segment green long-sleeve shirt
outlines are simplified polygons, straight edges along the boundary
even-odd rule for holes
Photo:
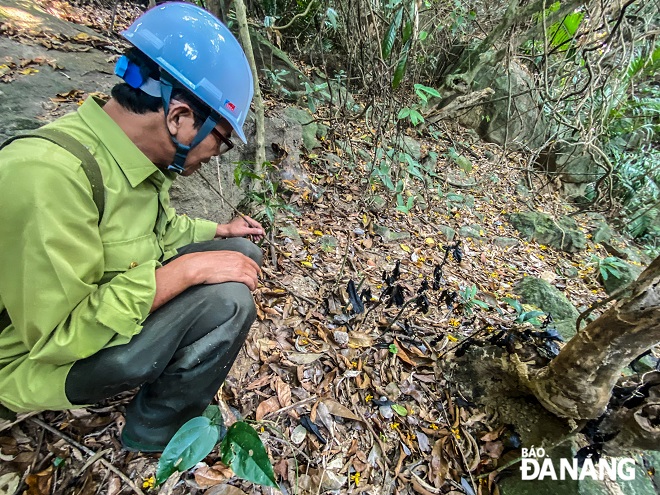
[[[68,133],[86,146],[100,164],[105,190],[105,212],[99,226],[97,208],[92,198],[91,187],[78,159],[60,147],[43,139],[27,138],[17,140],[0,151],[0,310],[6,309],[13,323],[0,331],[0,403],[15,411],[71,408],[64,391],[66,376],[74,361],[90,356],[105,347],[126,343],[142,329],[141,324],[148,315],[155,296],[155,269],[185,244],[213,239],[217,223],[177,215],[169,205],[168,191],[176,175],[157,169],[93,99],[89,98],[76,112],[63,117],[48,125]]]

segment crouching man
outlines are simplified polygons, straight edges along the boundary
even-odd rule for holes
[[[264,233],[260,223],[243,215],[225,225],[176,215],[169,203],[168,189],[178,175],[190,175],[211,159],[232,149],[232,133],[245,142],[243,127],[253,94],[253,77],[242,49],[230,31],[207,11],[189,3],[167,3],[146,12],[122,34],[134,46],[117,62],[116,73],[126,81],[115,86],[107,104],[90,98],[74,113],[63,117],[32,134],[6,143],[0,152],[0,404],[13,411],[56,410],[93,403],[139,386],[139,391],[128,405],[121,443],[130,450],[161,451],[181,425],[204,410],[224,380],[246,338],[255,316],[253,296],[261,263],[261,250],[247,238],[260,239]]]

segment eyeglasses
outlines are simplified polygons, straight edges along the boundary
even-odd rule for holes
[[[227,137],[222,134],[218,129],[214,127],[211,132],[216,139],[220,142],[219,155],[226,153],[235,147],[234,146],[233,142]]]

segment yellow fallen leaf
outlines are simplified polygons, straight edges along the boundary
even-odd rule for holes
[[[435,245],[435,240],[429,237],[428,236],[425,240],[425,244],[431,246]]]
[[[447,337],[447,339],[453,342],[457,342],[458,340],[457,338],[452,335],[448,334]]]
[[[323,236],[323,232],[319,230],[314,230],[313,233],[318,236]]]
[[[401,249],[406,252],[409,253],[411,252],[411,248],[405,244],[400,244]]]
[[[302,265],[309,268],[313,268],[313,264],[311,262],[305,261],[301,261],[301,265]]]
[[[27,68],[20,71],[19,70],[19,74],[25,75],[29,75],[34,74],[39,72],[39,69]]]

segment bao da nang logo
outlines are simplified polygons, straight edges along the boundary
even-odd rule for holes
[[[533,445],[530,449],[523,448],[520,470],[522,480],[582,480],[589,478],[596,480],[635,480],[635,460],[630,458],[616,458],[602,459],[595,461],[590,458],[586,458],[581,467],[578,458],[568,458],[553,459],[545,456],[545,451],[542,447],[534,449]]]

